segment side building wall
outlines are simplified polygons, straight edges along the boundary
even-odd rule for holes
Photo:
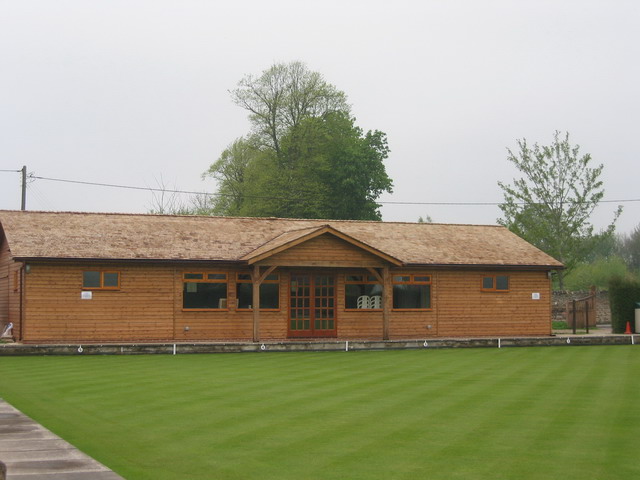
[[[551,334],[551,282],[544,271],[517,272],[501,272],[495,271],[473,272],[451,272],[438,272],[438,287],[437,292],[438,336],[444,337],[479,336],[526,336]],[[482,278],[487,275],[509,275],[509,292],[486,292],[481,289]],[[533,299],[534,294],[539,294],[539,299]]]
[[[246,267],[230,266],[202,267],[150,265],[44,264],[31,263],[29,273],[25,273],[23,340],[27,342],[75,342],[216,341],[251,340],[253,331],[253,311],[237,309],[236,274],[250,272]],[[411,272],[431,276],[431,310],[389,311],[390,339],[479,336],[525,336],[550,334],[551,297],[550,282],[545,272],[509,272],[509,292],[486,292],[481,289],[483,275],[505,275],[505,272],[455,271],[419,269]],[[355,269],[328,269],[336,276],[336,308],[338,339],[381,339],[383,334],[383,310],[345,310],[345,276]],[[227,273],[227,308],[194,312],[183,308],[183,273],[192,271],[218,271]],[[287,339],[290,272],[301,270],[279,267],[276,271],[280,278],[279,309],[275,311],[260,311],[260,339],[266,341]],[[82,275],[85,270],[119,271],[120,275],[120,290],[92,290],[91,299],[82,299]],[[0,307],[9,303],[9,316],[15,324],[19,314],[19,302],[8,301],[0,294]],[[8,268],[5,256],[0,256],[0,273]],[[16,292],[8,292],[10,298],[20,299]],[[538,300],[531,298],[534,293],[540,294]],[[408,270],[391,271],[404,274]]]
[[[128,265],[92,265],[42,264],[30,263],[30,272],[25,274],[24,318],[23,335],[24,341],[135,341],[172,339],[173,334],[173,288],[174,270],[168,267]],[[92,290],[90,299],[82,299],[82,280],[84,270],[119,271],[121,284],[119,290]]]
[[[15,339],[20,340],[21,325],[20,304],[20,297],[22,289],[22,264],[13,260],[11,256],[11,252],[1,229],[0,230],[0,334],[8,323],[13,323],[12,335]]]
[[[0,333],[1,333],[5,325],[9,323],[9,303],[10,281],[11,277],[10,272],[10,253],[4,237],[0,230]]]
[[[236,273],[249,273],[248,269],[224,266],[187,266],[88,264],[30,264],[30,271],[25,277],[26,282],[24,306],[24,342],[64,342],[68,341],[109,342],[251,340],[253,329],[253,311],[236,309]],[[223,272],[227,274],[227,308],[203,311],[183,310],[183,273],[192,271]],[[285,339],[287,332],[288,273],[282,272],[280,276],[280,311],[261,311],[261,331],[264,339]],[[91,289],[91,299],[82,299],[82,286],[83,272],[89,270],[119,272],[120,288],[115,290]]]
[[[432,310],[426,311],[391,311],[390,328],[390,339],[441,337],[502,336],[530,336],[551,334],[551,283],[546,272],[538,271],[529,272],[511,271],[439,270],[435,272],[420,270],[420,274],[430,274],[432,278],[431,291]],[[509,292],[488,292],[482,290],[482,280],[484,276],[505,275],[509,277]],[[532,299],[534,293],[539,294],[539,299]]]

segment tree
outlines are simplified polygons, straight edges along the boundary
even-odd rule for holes
[[[150,189],[152,196],[151,204],[149,209],[149,213],[156,214],[180,214],[185,208],[184,202],[180,196],[175,184],[172,189],[167,185],[162,175],[158,178],[155,179],[157,186]]]
[[[508,148],[508,160],[513,163],[524,176],[514,181],[512,185],[497,182],[503,191],[504,202],[499,206],[504,216],[498,222],[563,263],[567,269],[559,272],[560,289],[564,289],[563,274],[569,271],[593,249],[599,240],[590,221],[591,214],[604,195],[603,183],[600,178],[603,168],[603,164],[591,168],[591,155],[579,155],[579,146],[570,146],[568,133],[562,138],[557,130],[554,134],[554,140],[550,146],[540,146],[536,143],[531,149],[525,139],[518,140],[519,151],[515,153]],[[617,219],[623,207],[618,207],[612,222],[600,235],[613,235]]]
[[[311,71],[301,62],[292,62],[287,64],[281,63],[272,66],[257,77],[250,75],[245,76],[239,83],[238,88],[230,92],[235,103],[250,112],[249,118],[253,126],[255,135],[263,141],[265,145],[274,149],[277,154],[281,152],[280,139],[288,130],[297,126],[302,119],[309,117],[320,117],[328,113],[340,111],[349,112],[345,94],[326,82],[320,73]]]
[[[210,213],[221,215],[239,215],[244,201],[244,191],[245,171],[250,163],[260,152],[250,140],[240,137],[227,147],[220,156],[203,175],[203,178],[209,176],[217,180],[218,184],[218,191],[216,196],[213,200],[213,206]]]
[[[350,115],[345,94],[326,82],[318,72],[310,72],[300,61],[287,64],[276,64],[258,77],[246,76],[232,94],[235,102],[249,111],[254,133],[237,140],[228,147],[204,175],[216,178],[219,188],[212,213],[225,215],[270,216],[297,218],[359,219],[380,220],[379,205],[376,200],[384,191],[391,192],[392,184],[383,164],[389,153],[386,135],[378,130],[365,132],[355,125],[355,119]]]
[[[610,231],[605,230],[593,235],[592,241],[594,245],[593,249],[587,253],[583,261],[588,262],[594,262],[598,260],[611,258],[615,257],[619,257],[620,245],[621,242],[619,236]]]
[[[634,271],[640,273],[640,224],[635,227],[635,228],[629,235],[625,235],[620,238],[620,252],[628,267]]]
[[[355,123],[355,119],[343,112],[328,113],[323,118],[308,118],[302,121],[298,127],[292,129],[290,137],[286,138],[288,158],[297,159],[299,163],[316,165],[316,172],[310,172],[309,176],[319,180],[325,192],[326,198],[324,202],[325,210],[324,218],[345,219],[382,220],[378,210],[379,206],[375,200],[385,191],[391,191],[392,183],[385,170],[383,161],[388,157],[389,150],[385,133],[378,131],[370,131],[365,134]]]
[[[345,112],[335,112],[320,118],[310,117],[302,120],[281,138],[281,155],[264,153],[246,168],[243,204],[239,214],[246,215],[309,218],[381,220],[376,199],[384,191],[391,191],[392,183],[385,171],[383,162],[389,151],[384,133],[377,131],[364,133]]]
[[[151,205],[148,211],[153,214],[172,215],[210,215],[214,207],[214,202],[212,197],[205,193],[190,194],[186,200],[179,195],[185,192],[179,192],[174,185],[173,189],[168,188],[161,174],[160,179],[156,179],[157,187],[150,189],[152,196],[152,200]]]

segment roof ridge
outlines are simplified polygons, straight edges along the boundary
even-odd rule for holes
[[[486,227],[507,228],[502,225],[496,224],[447,223],[441,222],[420,222],[398,221],[369,220],[349,219],[322,219],[302,218],[268,217],[234,216],[212,215],[178,214],[143,213],[129,212],[98,212],[76,211],[66,211],[24,210],[0,209],[0,212],[53,215],[57,214],[84,215],[114,216],[153,217],[178,218],[217,219],[231,219],[261,221],[281,221],[304,222],[319,222],[329,226],[331,223],[372,224],[417,225],[434,226]]]

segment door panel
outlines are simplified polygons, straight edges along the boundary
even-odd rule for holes
[[[336,317],[335,280],[334,275],[320,275],[292,274],[290,281],[289,319],[288,332],[289,337],[335,337],[337,333]]]
[[[311,328],[310,324],[311,312],[310,308],[311,294],[311,277],[303,275],[292,275],[290,282],[289,332],[307,332]]]

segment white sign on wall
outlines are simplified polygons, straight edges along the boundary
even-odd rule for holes
[[[540,293],[532,293],[532,300],[540,300]]]
[[[92,291],[82,291],[81,294],[81,299],[84,300],[91,300],[92,298]]]

